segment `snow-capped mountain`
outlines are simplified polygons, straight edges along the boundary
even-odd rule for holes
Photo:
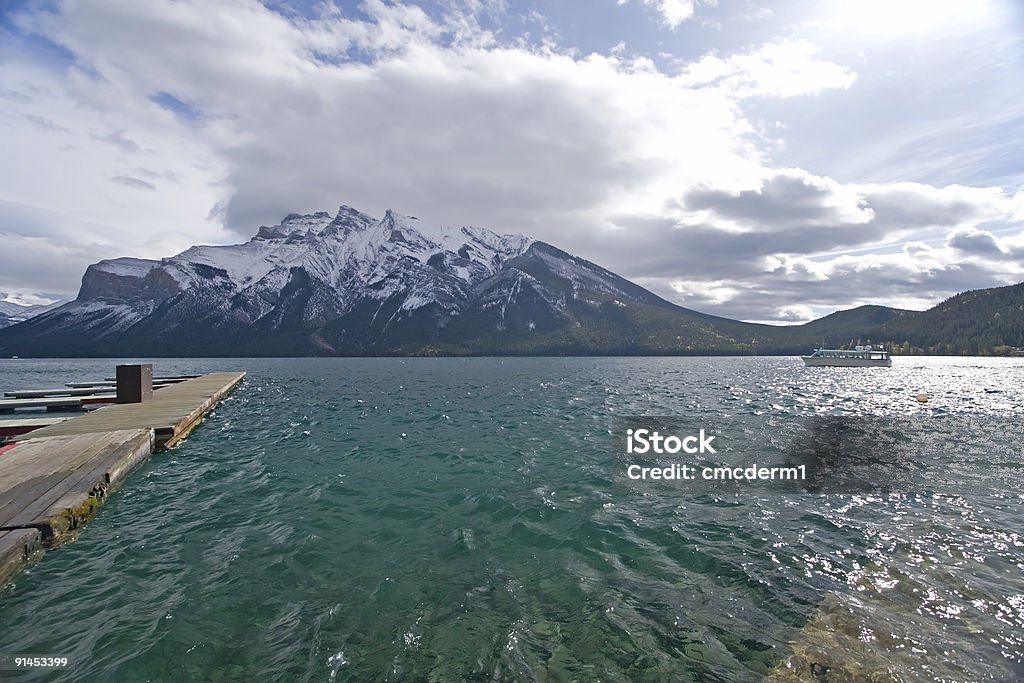
[[[77,300],[0,333],[0,352],[27,355],[223,355],[555,353],[684,351],[710,338],[723,339],[713,322],[732,322],[684,310],[596,265],[521,235],[500,235],[478,227],[436,227],[389,210],[380,220],[343,205],[337,213],[290,214],[279,225],[261,227],[249,242],[227,246],[197,246],[162,261],[120,257],[88,266]]]
[[[52,309],[60,304],[37,305],[24,304],[9,300],[5,294],[0,293],[0,328],[6,327],[23,321]]]

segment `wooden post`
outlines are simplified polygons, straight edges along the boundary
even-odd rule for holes
[[[117,365],[116,370],[116,402],[120,404],[145,402],[153,397],[153,373],[152,364],[135,364],[133,365]]]

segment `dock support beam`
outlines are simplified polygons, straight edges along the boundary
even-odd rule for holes
[[[153,371],[152,364],[136,364],[132,365],[117,365],[116,370],[116,400],[118,404],[139,403],[149,400],[153,397]]]

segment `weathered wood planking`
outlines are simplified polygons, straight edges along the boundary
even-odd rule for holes
[[[155,376],[153,378],[154,383],[159,382],[178,382],[203,376],[200,374],[185,374],[183,375],[177,375]],[[112,382],[116,382],[116,377],[105,377],[103,381]]]
[[[16,445],[0,455],[0,583],[5,581],[31,559],[37,548],[58,543],[91,516],[110,490],[117,486],[131,470],[148,457],[157,444],[170,446],[185,437],[209,409],[244,378],[245,372],[223,372],[205,375],[170,386],[144,403],[115,405],[82,416],[46,426],[15,438]]]
[[[54,397],[75,397],[86,396],[101,393],[109,393],[111,387],[98,387],[94,388],[81,388],[77,389],[65,388],[20,390],[4,391],[4,396],[13,399],[39,398]]]
[[[168,447],[185,437],[209,409],[245,377],[245,372],[215,372],[168,386],[143,403],[112,405],[59,424],[46,427],[13,439],[39,438],[143,428],[155,429],[158,447]]]
[[[4,399],[0,400],[0,412],[12,412],[17,409],[37,409],[44,408],[48,410],[76,410],[81,409],[82,403],[82,399],[78,397],[68,397],[64,398],[36,398],[14,399]]]
[[[0,531],[0,585],[2,585],[22,567],[26,564],[41,547],[41,535],[39,531],[34,529],[20,529],[8,531]]]
[[[85,388],[62,388],[44,389],[14,390],[4,392],[4,396],[16,399],[53,397],[79,397],[88,396],[110,392],[112,387],[107,385]],[[158,383],[154,383],[154,391],[169,385],[168,384]]]
[[[45,542],[55,544],[67,533],[89,519],[110,490],[120,483],[126,474],[151,454],[153,445],[152,430],[124,430],[119,432],[71,437],[57,437],[28,441],[7,453],[7,458],[27,464],[36,476],[21,481],[8,491],[4,491],[0,482],[0,528],[39,528]],[[8,468],[0,462],[0,473]],[[13,503],[4,505],[9,499]]]
[[[4,419],[0,420],[0,437],[6,437],[23,434],[47,426],[55,424],[71,419],[70,417],[56,417],[36,416],[14,419]]]
[[[104,388],[108,389],[116,387],[116,380],[110,379],[82,382],[73,382],[65,383],[65,387],[72,388]],[[186,381],[191,378],[153,378],[154,386],[159,385],[163,386],[180,383]]]
[[[11,399],[0,399],[0,413],[12,413],[19,409],[27,410],[38,409],[45,409],[49,411],[73,411],[80,410],[86,405],[90,405],[116,402],[116,394],[107,393],[83,396],[61,397],[46,397]]]
[[[89,396],[79,397],[83,406],[110,403],[115,403],[117,400],[117,394],[100,394]]]
[[[108,492],[118,485],[132,468],[150,456],[153,444],[153,430],[126,430],[121,432],[26,440],[0,457],[0,583],[4,582],[27,562],[42,544],[56,544],[91,516]]]

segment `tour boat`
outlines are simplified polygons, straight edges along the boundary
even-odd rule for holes
[[[867,346],[857,346],[852,350],[826,349],[816,349],[810,356],[801,356],[806,366],[847,367],[891,367],[892,361],[889,352]]]

